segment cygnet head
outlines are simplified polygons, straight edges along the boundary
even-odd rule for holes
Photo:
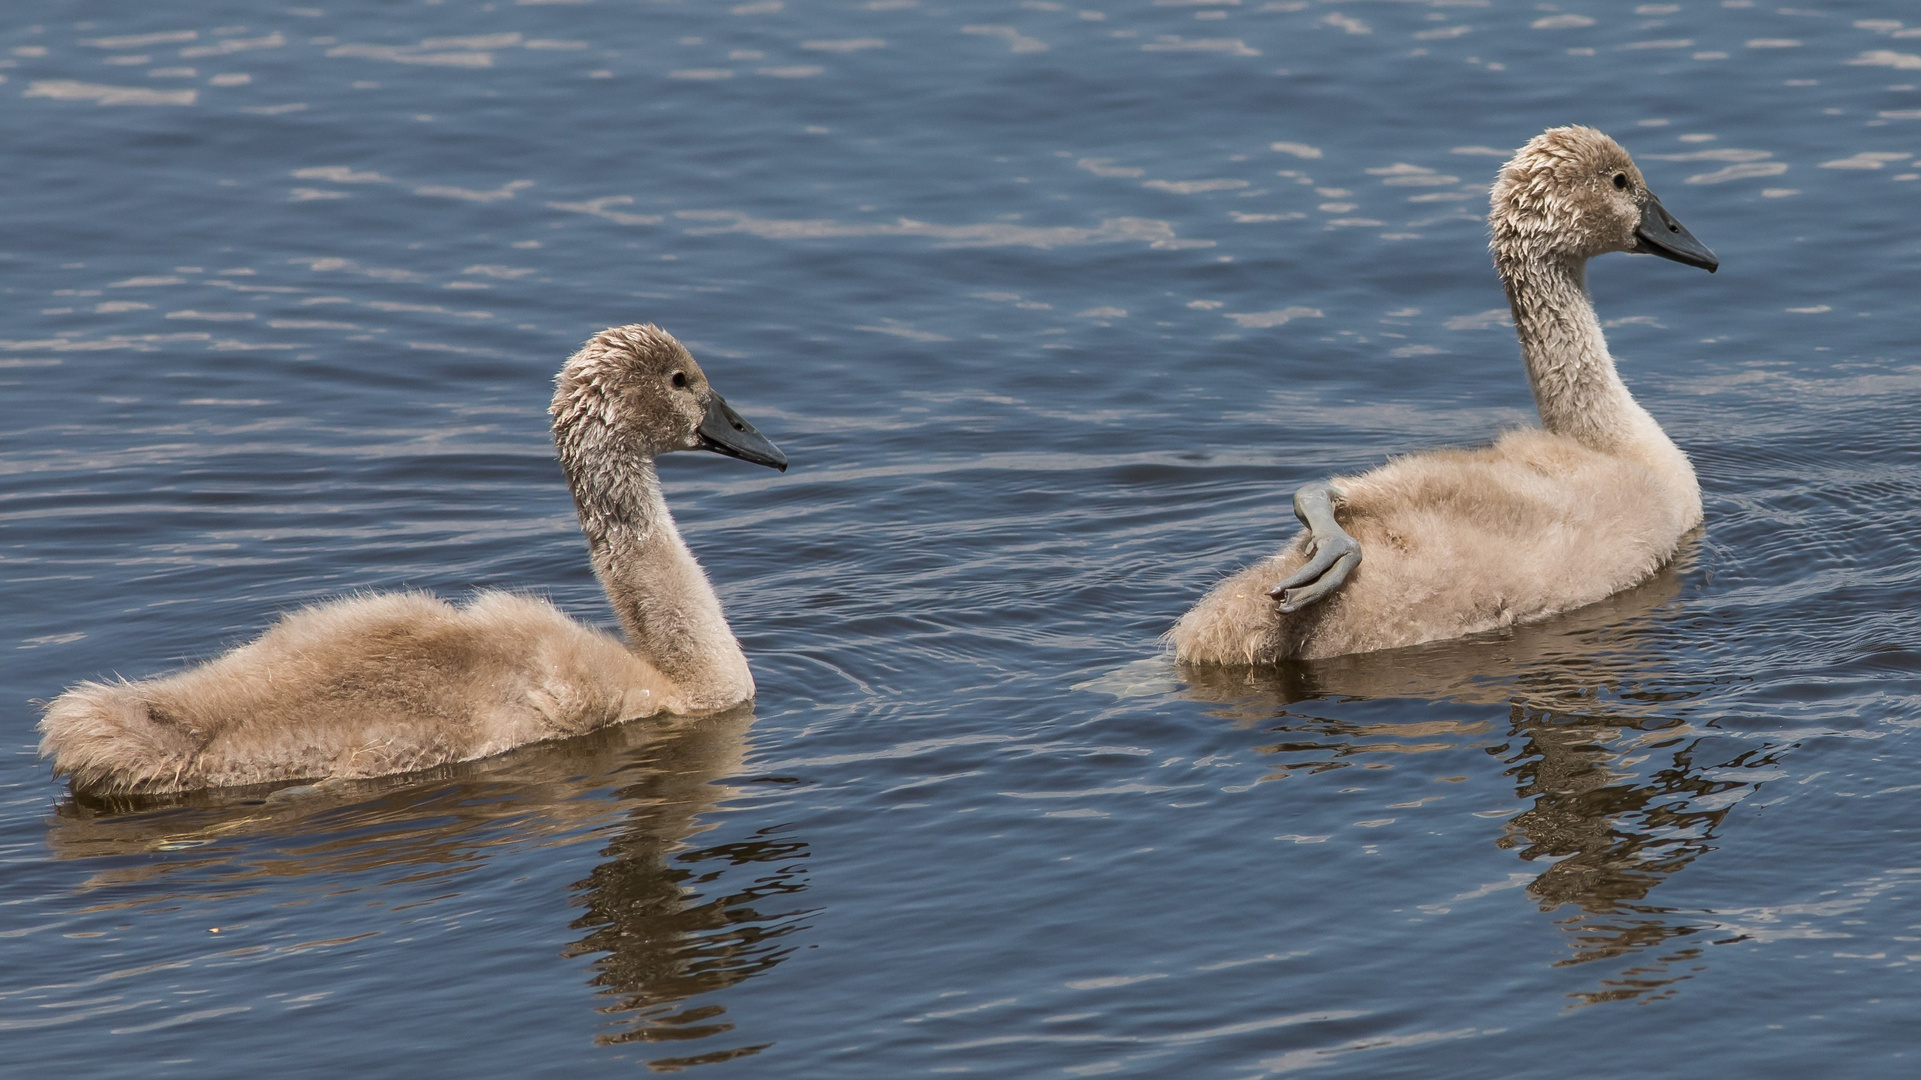
[[[631,324],[600,331],[568,360],[556,378],[556,389],[550,408],[557,448],[571,478],[637,458],[648,459],[677,450],[708,450],[786,471],[786,456],[737,413],[713,389],[698,364],[679,341],[653,324]]]
[[[1714,272],[1719,260],[1662,207],[1626,150],[1599,130],[1580,126],[1551,128],[1529,141],[1503,167],[1491,192],[1491,248],[1504,273],[1523,264],[1580,261],[1609,252],[1648,253]]]

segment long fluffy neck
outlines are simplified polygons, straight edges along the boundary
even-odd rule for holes
[[[1508,296],[1531,386],[1544,429],[1603,451],[1636,456],[1668,479],[1690,528],[1701,516],[1698,482],[1687,457],[1634,399],[1618,375],[1586,287],[1584,259],[1564,257],[1503,258],[1498,241],[1496,262]]]
[[[1603,450],[1616,450],[1651,439],[1673,447],[1649,414],[1638,405],[1618,375],[1585,285],[1585,259],[1549,258],[1498,261],[1537,407],[1545,428]]]
[[[1642,436],[1653,421],[1633,398],[1619,377],[1585,286],[1585,260],[1568,258],[1516,261],[1500,266],[1533,393],[1545,429],[1602,449],[1618,449],[1622,442]]]
[[[624,463],[616,476],[603,475],[606,470],[562,457],[596,573],[625,630],[631,648],[679,686],[682,700],[677,706],[690,711],[723,707],[752,697],[754,689],[747,663],[726,621],[714,590],[674,526],[652,460]]]

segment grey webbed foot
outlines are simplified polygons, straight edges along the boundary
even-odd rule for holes
[[[1335,519],[1332,500],[1341,494],[1326,482],[1315,482],[1304,486],[1296,492],[1293,502],[1294,511],[1309,533],[1310,561],[1269,590],[1269,595],[1280,602],[1281,613],[1292,613],[1321,600],[1342,586],[1362,557],[1360,544],[1339,526]]]

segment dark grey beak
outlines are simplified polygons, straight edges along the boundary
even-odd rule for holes
[[[1671,216],[1650,192],[1636,231],[1637,244],[1635,252],[1653,254],[1688,265],[1705,269],[1712,273],[1718,268],[1718,259],[1683,226]]]
[[[706,408],[704,418],[698,428],[699,448],[785,471],[789,462],[784,454],[736,412],[717,394],[712,394]]]

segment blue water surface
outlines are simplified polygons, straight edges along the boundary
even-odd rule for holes
[[[0,1072],[39,1077],[617,1076],[682,1068],[717,1077],[1510,1077],[1912,1077],[1921,955],[1921,361],[1921,17],[1907,4],[1388,2],[871,0],[171,3],[15,0],[0,23],[0,863]],[[520,587],[609,625],[544,428],[551,373],[595,329],[654,320],[687,341],[721,392],[792,457],[786,476],[701,454],[664,462],[669,498],[755,667],[755,706],[701,721],[646,723],[413,779],[146,806],[76,804],[35,756],[38,705],[81,679],[158,674],[254,636],[280,612],[357,589]],[[1480,639],[1256,672],[1178,670],[1160,636],[1212,582],[1282,542],[1296,485],[1428,446],[1483,441],[1534,416],[1481,224],[1487,183],[1505,155],[1543,127],[1573,121],[1617,135],[1673,213],[1722,257],[1717,276],[1649,258],[1599,259],[1590,281],[1626,382],[1696,462],[1707,527],[1653,582],[1588,610]]]

